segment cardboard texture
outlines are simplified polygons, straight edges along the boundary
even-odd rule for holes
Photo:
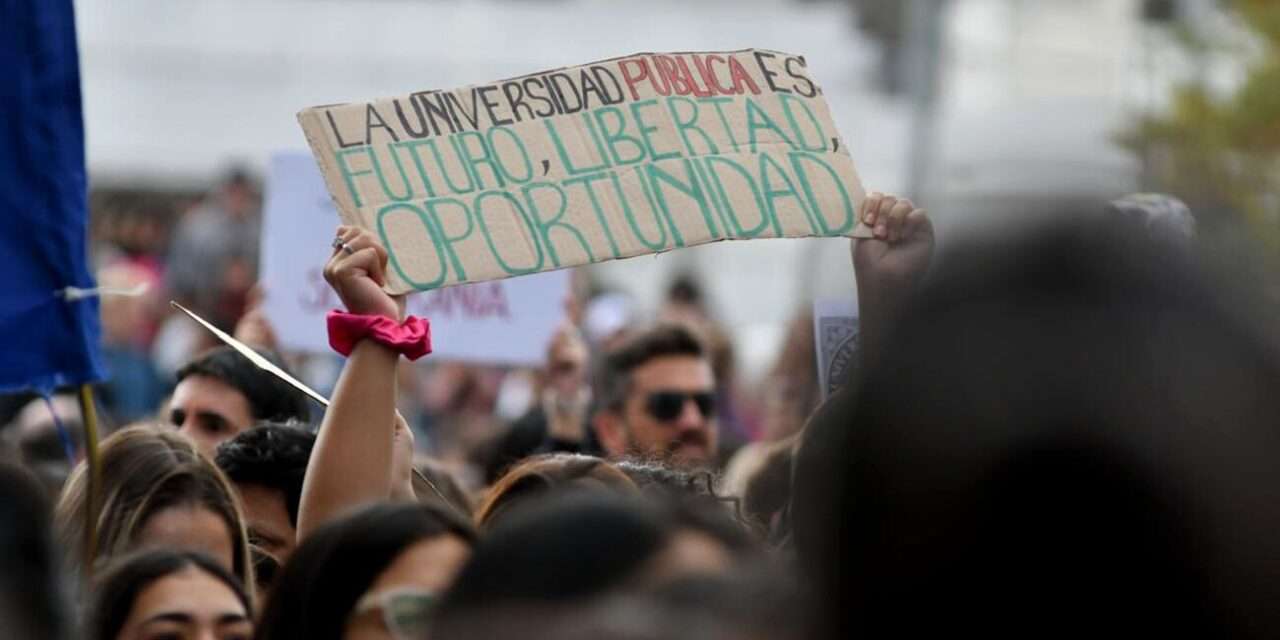
[[[819,86],[809,77],[803,57],[763,49],[734,52],[639,54],[449,91],[421,91],[394,98],[309,108],[298,117],[343,221],[376,232],[390,253],[390,290],[399,293],[495,279],[682,248],[727,239],[866,235],[855,216],[864,193],[848,149],[836,130]]]

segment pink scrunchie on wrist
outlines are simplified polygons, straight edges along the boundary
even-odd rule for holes
[[[412,361],[431,353],[430,325],[427,320],[414,316],[408,316],[400,325],[388,317],[377,315],[360,315],[331,310],[327,316],[327,323],[330,346],[341,355],[348,356],[360,340],[367,338],[379,343],[403,355]]]

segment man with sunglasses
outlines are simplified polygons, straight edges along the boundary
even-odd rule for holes
[[[595,378],[596,410],[590,421],[601,447],[612,458],[631,456],[661,459],[679,467],[694,468],[714,465],[718,442],[714,375],[703,346],[690,331],[680,326],[658,326],[634,337],[605,355]]]

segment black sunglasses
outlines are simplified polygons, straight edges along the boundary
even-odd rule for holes
[[[649,414],[655,419],[662,422],[671,422],[681,415],[687,401],[693,400],[702,416],[707,419],[714,418],[716,411],[714,394],[710,392],[694,392],[690,393],[673,391],[660,391],[649,394],[646,400],[646,408]]]

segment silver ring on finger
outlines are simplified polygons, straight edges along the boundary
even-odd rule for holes
[[[335,249],[341,248],[345,244],[342,237],[338,236],[339,237],[335,237],[331,243],[331,247]]]
[[[355,251],[351,247],[351,246],[346,243],[342,243],[339,248],[347,255],[353,255]]]

